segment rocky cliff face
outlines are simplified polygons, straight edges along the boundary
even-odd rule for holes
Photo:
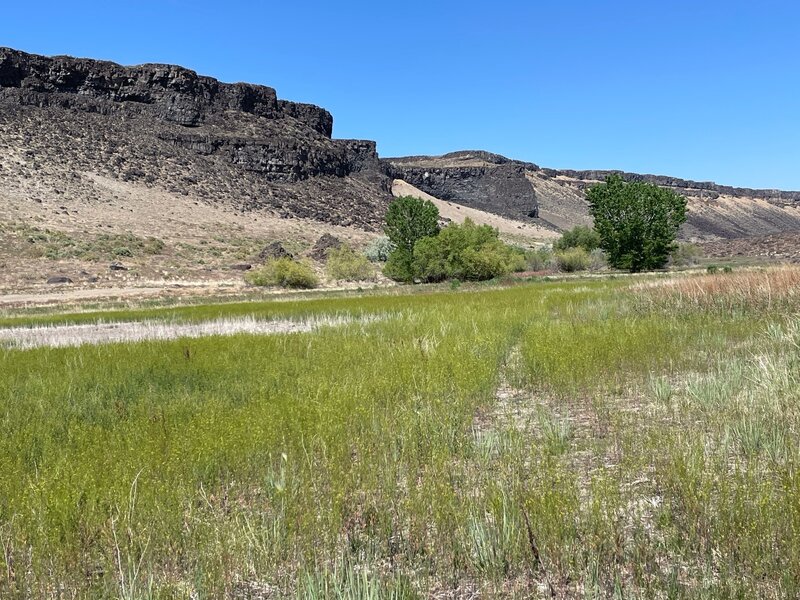
[[[312,105],[279,100],[273,88],[242,83],[226,84],[178,66],[152,64],[127,67],[108,62],[66,57],[42,57],[0,47],[0,139],[19,140],[20,149],[66,171],[91,172],[199,196],[203,201],[228,203],[242,210],[271,210],[285,217],[298,216],[369,229],[377,228],[390,196],[391,181],[377,155],[375,142],[331,139],[333,120],[328,111]]]
[[[543,168],[540,172],[551,177],[558,177],[575,180],[575,185],[580,186],[580,182],[590,185],[603,180],[608,176],[614,174],[619,174],[627,181],[645,181],[662,187],[671,188],[684,195],[711,199],[715,199],[721,196],[742,197],[761,199],[776,203],[787,202],[791,203],[800,202],[800,191],[785,191],[774,189],[760,189],[744,188],[722,185],[712,182],[700,182],[672,177],[656,175],[631,173],[617,170],[586,170],[582,171],[549,169]]]
[[[393,175],[438,198],[518,220],[538,218],[538,204],[535,190],[526,177],[526,169],[536,166],[510,160],[498,155],[480,151],[464,151],[445,155],[441,157],[426,157],[422,156],[387,159],[393,167]]]
[[[711,182],[696,182],[670,177],[608,171],[578,171],[549,169],[482,151],[465,151],[438,156],[419,156],[387,159],[393,170],[393,175],[436,197],[520,221],[532,221],[550,228],[561,230],[580,224],[591,224],[584,192],[588,187],[602,181],[611,173],[620,173],[628,181],[647,181],[675,190],[689,199],[688,223],[682,228],[682,236],[687,239],[703,240],[768,234],[800,230],[800,193],[775,190],[756,190],[719,185]]]

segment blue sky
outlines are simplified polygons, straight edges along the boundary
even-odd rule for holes
[[[279,97],[322,105],[334,114],[334,137],[377,139],[380,155],[436,154],[463,149],[484,149],[553,168],[613,168],[755,187],[800,189],[800,2],[682,1],[515,1],[297,2],[163,0],[131,2],[8,2],[0,19],[0,44],[40,54],[66,54],[112,60],[126,64],[149,62],[176,63],[225,81],[247,81],[276,87]]]

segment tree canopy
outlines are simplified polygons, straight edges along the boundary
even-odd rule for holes
[[[411,281],[413,277],[413,254],[415,245],[420,239],[436,236],[439,232],[439,211],[431,201],[408,196],[396,198],[389,206],[385,219],[384,231],[395,248],[390,253],[384,272],[391,278],[402,281]]]
[[[618,173],[607,177],[604,183],[593,186],[587,192],[591,215],[594,219],[594,228],[600,238],[600,247],[605,251],[610,266],[635,272],[665,266],[673,249],[679,226],[686,221],[686,199],[675,192],[647,182],[626,182]]]

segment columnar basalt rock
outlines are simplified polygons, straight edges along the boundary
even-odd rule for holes
[[[179,193],[201,193],[207,200],[227,202],[245,210],[271,208],[284,217],[299,216],[376,230],[390,197],[391,182],[386,167],[378,158],[374,141],[332,139],[333,119],[329,112],[317,106],[278,99],[274,88],[244,83],[226,84],[178,66],[151,64],[128,67],[109,62],[67,57],[44,57],[0,47],[0,133],[21,131],[38,155],[93,171],[130,181],[139,178]]]

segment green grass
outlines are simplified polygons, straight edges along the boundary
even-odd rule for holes
[[[31,257],[43,257],[53,260],[70,259],[105,260],[162,254],[165,249],[165,243],[158,238],[137,236],[132,234],[103,234],[78,238],[64,232],[22,224],[7,223],[1,230],[14,244],[16,252]]]
[[[302,318],[325,314],[393,314],[394,318],[294,335],[221,337],[74,348],[0,352],[0,597],[175,598],[257,597],[336,598],[424,598],[434,593],[479,591],[485,597],[721,597],[793,597],[800,591],[800,477],[797,472],[800,383],[797,327],[783,315],[761,310],[729,316],[700,310],[673,314],[647,309],[627,287],[636,279],[535,283],[500,289],[180,307],[4,320],[2,325],[140,319],[205,320],[221,317]]]

